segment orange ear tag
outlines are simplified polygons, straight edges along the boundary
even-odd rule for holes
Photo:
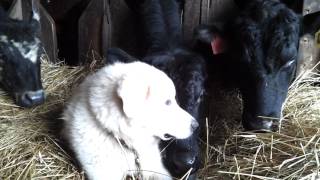
[[[224,41],[221,37],[218,36],[214,38],[211,42],[212,53],[215,55],[219,54],[224,53],[226,49]]]

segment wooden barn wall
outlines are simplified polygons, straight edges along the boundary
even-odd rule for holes
[[[230,17],[234,16],[234,7],[233,0],[185,0],[182,12],[182,23],[184,38],[188,41],[192,41],[193,32],[194,28],[200,24],[204,24],[211,23],[217,21],[224,21]],[[110,7],[112,23],[112,47],[120,47],[136,55],[141,55],[143,52],[142,46],[139,40],[141,36],[139,33],[139,24],[137,18],[133,12],[128,8],[123,0],[110,0]]]
[[[86,7],[91,1],[104,1],[109,3],[112,24],[111,45],[113,47],[120,47],[134,55],[139,55],[143,54],[144,48],[139,40],[142,35],[139,30],[139,26],[137,18],[133,12],[128,8],[123,0],[56,0],[44,1],[40,0],[41,4],[45,7],[56,23],[57,28],[59,52],[60,58],[69,61],[74,65],[79,58],[78,55],[78,21]],[[192,39],[193,31],[195,27],[202,23],[210,23],[217,20],[226,20],[226,17],[232,16],[233,5],[232,0],[184,0],[185,3],[183,7],[182,16],[182,23],[184,36],[187,41],[191,41]],[[0,5],[4,6],[7,8],[13,0],[1,0]]]
[[[127,7],[126,3],[122,0],[110,0],[109,2],[110,6],[110,10],[112,25],[111,46],[114,47],[119,47],[123,49],[129,53],[136,56],[140,56],[142,53],[143,49],[141,48],[142,44],[140,38],[141,34],[139,30],[139,24],[138,17]]]

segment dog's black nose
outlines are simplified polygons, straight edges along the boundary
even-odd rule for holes
[[[199,127],[199,123],[195,120],[192,120],[191,125],[191,130],[194,131]]]

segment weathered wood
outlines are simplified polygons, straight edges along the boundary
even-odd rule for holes
[[[201,22],[199,23],[204,24],[209,24],[210,22],[209,23],[210,17],[210,5],[211,0],[201,0]]]
[[[100,56],[105,57],[106,49],[110,46],[111,38],[111,22],[109,8],[109,4],[104,0],[92,0],[82,14],[79,20],[79,30],[78,35],[79,33],[78,40],[79,56],[80,64],[84,64],[87,59],[92,57],[92,54],[96,54]]]
[[[193,33],[194,29],[200,24],[201,4],[201,1],[199,0],[186,0],[184,5],[183,12],[183,35],[186,42],[190,42],[192,41]]]
[[[79,19],[82,13],[87,6],[90,0],[54,0],[46,1],[40,0],[41,3],[49,13],[55,22],[56,27],[56,31],[58,42],[58,49],[59,49],[58,53],[59,59],[63,59],[68,64],[73,65],[77,65],[79,61],[78,54],[78,25]]]
[[[141,27],[139,24],[139,20],[137,16],[133,11],[129,9],[125,2],[122,0],[110,0],[110,5],[111,21],[113,22],[112,27],[112,46],[121,48],[132,55],[138,56],[142,55],[144,50],[141,35],[142,35],[141,31]]]
[[[24,3],[22,6],[22,1],[23,0],[14,0],[11,7],[10,8],[8,12],[9,17],[13,19],[22,20],[23,20],[23,11],[22,7],[23,5],[24,7],[26,6],[25,2],[27,1],[23,1]]]
[[[41,26],[41,41],[44,47],[46,53],[48,57],[51,62],[57,62],[58,52],[57,42],[56,31],[55,23],[51,16],[48,13],[40,3],[39,5],[40,18]]]
[[[107,54],[107,49],[111,46],[111,42],[112,38],[111,35],[112,29],[112,25],[111,20],[110,11],[109,7],[105,7],[106,12],[103,16],[102,33],[102,53],[105,58]]]
[[[60,20],[66,18],[66,17],[70,11],[75,8],[79,8],[79,3],[81,7],[80,9],[82,9],[82,5],[83,6],[87,5],[90,0],[49,0],[51,1],[45,0],[41,0],[41,3],[53,18],[55,20]]]
[[[209,5],[210,9],[209,16],[209,22],[222,21],[226,21],[233,17],[234,17],[237,12],[237,9],[233,1],[234,0],[210,0],[210,4]]]

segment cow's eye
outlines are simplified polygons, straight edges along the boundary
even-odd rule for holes
[[[170,101],[169,99],[165,101],[165,104],[168,106],[172,104],[171,99]]]

